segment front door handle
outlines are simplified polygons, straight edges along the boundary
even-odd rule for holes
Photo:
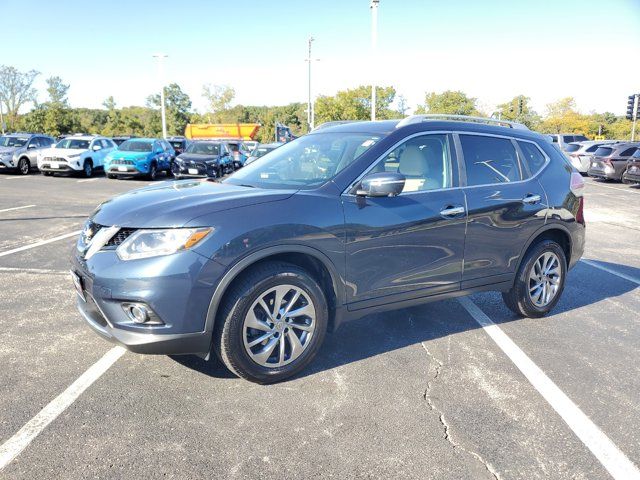
[[[466,209],[462,206],[446,206],[441,212],[440,210],[440,215],[446,218],[449,218],[464,214]]]
[[[541,196],[537,194],[528,194],[522,199],[522,203],[526,204],[527,205],[531,205],[539,203],[541,200]]]

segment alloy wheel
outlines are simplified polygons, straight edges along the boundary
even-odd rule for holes
[[[529,276],[529,296],[531,300],[536,307],[544,307],[550,304],[556,296],[561,284],[561,265],[560,260],[556,254],[552,252],[546,251],[539,256],[534,263]]]
[[[29,172],[30,166],[28,161],[24,159],[21,159],[19,163],[19,169],[21,174],[23,175],[27,175]]]
[[[299,358],[309,345],[316,326],[316,315],[314,305],[309,295],[302,288],[292,285],[285,284],[270,288],[260,294],[249,309],[244,319],[242,331],[244,346],[248,354],[253,361],[261,366],[270,368],[284,366]]]

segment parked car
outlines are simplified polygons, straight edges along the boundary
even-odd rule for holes
[[[234,169],[238,169],[243,167],[246,161],[249,156],[249,152],[243,141],[239,140],[224,140],[231,152]]]
[[[109,154],[105,160],[105,172],[108,178],[112,179],[124,177],[128,177],[143,176],[151,180],[155,180],[158,173],[163,171],[170,175],[172,172],[172,165],[175,153],[172,147],[165,140],[150,138],[135,138],[122,143],[118,148]]]
[[[37,160],[38,169],[46,175],[52,175],[56,173],[74,174],[79,173],[88,178],[92,176],[94,171],[103,168],[104,159],[116,146],[111,139],[99,136],[85,135],[73,135],[62,139],[52,147],[39,152]]]
[[[229,149],[225,143],[220,141],[197,141],[189,145],[184,153],[178,155],[174,163],[173,170],[173,174],[176,179],[187,177],[201,177],[218,178],[233,171]]]
[[[183,136],[175,136],[167,138],[167,142],[173,147],[176,156],[179,155],[185,151],[187,147],[191,144],[190,140]]]
[[[630,158],[627,163],[627,165],[624,173],[622,179],[624,183],[633,184],[640,184],[640,148],[638,148]]]
[[[243,142],[247,150],[247,152],[251,154],[260,144],[260,142],[253,140],[246,140]]]
[[[247,165],[262,157],[267,153],[274,150],[281,146],[285,144],[279,142],[277,143],[261,144],[252,151],[250,155],[246,160],[245,165]]]
[[[586,174],[590,166],[593,155],[599,146],[618,143],[616,140],[601,140],[599,141],[585,141],[577,143],[573,143],[567,144],[564,150],[564,153],[574,167],[580,172]]]
[[[599,178],[605,180],[610,180],[621,181],[624,172],[627,166],[627,162],[640,146],[640,143],[623,142],[614,144],[600,146],[594,153],[588,172],[589,177]]]
[[[33,169],[37,167],[37,155],[42,149],[50,147],[55,141],[52,137],[45,135],[26,133],[18,133],[16,134],[9,134],[0,136],[0,172],[5,171],[15,171],[23,175],[27,175]]]
[[[138,138],[137,136],[133,135],[122,135],[120,136],[115,136],[111,138],[114,143],[118,146],[125,142],[126,141],[134,138]]]
[[[368,314],[486,290],[500,291],[507,306],[519,316],[544,317],[560,300],[568,270],[578,262],[584,250],[583,179],[548,140],[516,123],[486,121],[442,121],[421,114],[398,121],[367,122],[324,128],[294,140],[220,182],[180,181],[133,191],[101,204],[87,221],[72,256],[73,279],[78,293],[77,306],[88,325],[106,339],[139,353],[218,355],[231,371],[254,382],[267,383],[286,379],[303,369],[317,354],[327,330],[336,330],[343,322]]]
[[[571,143],[587,141],[590,140],[586,136],[577,134],[554,134],[552,135],[548,135],[552,138],[552,143],[556,143],[563,152],[567,145]]]

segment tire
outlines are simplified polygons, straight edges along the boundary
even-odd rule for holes
[[[294,375],[307,366],[317,354],[326,334],[328,319],[326,298],[320,286],[304,269],[288,263],[270,262],[258,266],[241,275],[226,294],[217,318],[213,339],[214,350],[228,369],[238,376],[256,383],[267,384],[281,381]],[[274,310],[267,314],[262,304],[273,310],[278,292],[283,292],[280,313],[286,309],[300,313],[292,318],[276,316]],[[260,343],[249,345],[260,337],[265,339]],[[248,327],[246,322],[260,326],[256,328]],[[250,322],[250,318],[259,319],[259,322]],[[295,348],[300,352],[294,357]],[[259,363],[260,353],[264,361]],[[286,304],[293,299],[293,305]],[[281,348],[284,343],[284,356]],[[296,343],[291,335],[298,339]]]
[[[107,173],[106,176],[109,179],[117,179],[117,176],[116,175]]]
[[[43,173],[42,171],[43,175],[48,176],[53,176],[53,172],[43,171]]]
[[[30,171],[30,162],[29,160],[25,158],[21,158],[18,163],[18,173],[21,175],[28,175]]]
[[[559,244],[551,240],[543,240],[530,247],[519,267],[514,284],[510,290],[502,293],[503,300],[508,308],[520,317],[539,318],[544,316],[555,307],[561,296],[564,288],[567,271],[567,263],[564,251]],[[549,261],[549,275],[545,275],[543,269],[541,275],[536,275],[540,271],[541,261],[543,268],[546,261]],[[548,292],[549,299],[545,298]]]
[[[152,181],[156,179],[157,175],[157,167],[156,163],[151,163],[148,175],[147,176],[148,179]]]
[[[83,167],[82,173],[85,178],[90,178],[93,174],[93,164],[91,160],[85,160]]]

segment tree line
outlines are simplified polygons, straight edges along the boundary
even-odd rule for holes
[[[112,95],[104,100],[102,109],[71,108],[67,98],[69,87],[59,76],[46,78],[47,101],[38,103],[38,92],[32,85],[40,73],[34,70],[22,72],[11,66],[0,66],[0,103],[8,131],[22,131],[41,132],[55,136],[76,132],[97,133],[109,136],[129,134],[154,137],[161,136],[160,94],[148,95],[144,106],[118,107]],[[426,92],[423,104],[415,106],[414,113],[431,113],[487,116],[520,122],[541,133],[578,133],[593,137],[597,135],[623,140],[631,137],[631,122],[610,112],[582,114],[577,110],[575,100],[569,96],[548,105],[543,115],[533,110],[530,97],[519,95],[497,106],[495,111],[487,112],[479,108],[477,99],[460,91]],[[272,141],[275,134],[275,122],[289,125],[296,136],[308,132],[306,103],[296,102],[281,106],[256,106],[234,105],[235,91],[231,86],[204,84],[202,93],[207,105],[206,113],[193,111],[191,98],[174,82],[165,87],[165,103],[168,135],[183,135],[187,123],[233,123],[237,122],[258,123],[262,125],[257,140],[264,142]],[[365,85],[337,92],[334,96],[320,95],[315,102],[315,124],[338,120],[366,120],[370,118],[371,104],[371,86]],[[391,86],[377,87],[376,111],[378,119],[393,119],[405,117],[410,107],[405,98]],[[20,113],[24,106],[33,103],[33,108],[25,113]]]

